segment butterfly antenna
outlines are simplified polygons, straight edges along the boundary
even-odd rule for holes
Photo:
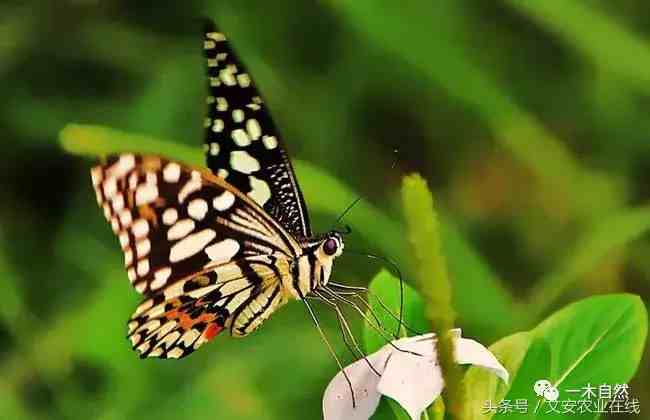
[[[344,217],[361,201],[362,197],[360,196],[359,196],[352,202],[347,206],[341,214],[336,220],[335,224],[339,224]]]
[[[361,201],[362,197],[363,196],[359,196],[348,205],[337,219],[335,224],[339,224],[348,213]],[[391,170],[395,168],[397,164],[399,159],[398,158],[399,149],[397,148],[396,148],[392,151],[395,155],[393,162],[390,167]]]
[[[393,169],[396,167],[399,160],[399,150],[400,149],[396,148],[393,150],[394,156],[395,154],[394,160],[391,166],[391,169]]]

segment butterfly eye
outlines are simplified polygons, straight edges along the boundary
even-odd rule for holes
[[[323,246],[324,253],[330,256],[335,254],[338,250],[338,242],[335,238],[330,238],[325,241],[325,242]]]

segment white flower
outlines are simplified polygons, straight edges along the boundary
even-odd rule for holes
[[[387,344],[378,351],[368,356],[367,361],[363,359],[357,361],[345,368],[354,390],[356,407],[353,407],[352,396],[349,386],[342,372],[338,373],[328,385],[323,398],[323,412],[325,420],[368,420],[376,410],[382,395],[392,398],[404,408],[413,420],[419,420],[423,412],[440,394],[444,385],[441,369],[438,365],[435,346],[437,339],[433,333],[419,336],[405,338],[393,341],[393,345]],[[507,383],[509,378],[506,370],[489,350],[479,343],[471,339],[461,338],[461,329],[456,329],[451,331],[455,346],[455,359],[460,364],[473,364],[492,371]],[[368,367],[369,361],[381,376],[380,377]]]

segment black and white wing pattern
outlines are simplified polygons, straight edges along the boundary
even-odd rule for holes
[[[299,239],[311,237],[311,230],[306,207],[289,159],[276,128],[262,98],[246,68],[237,57],[224,36],[212,22],[206,22],[204,32],[204,50],[207,66],[209,93],[207,100],[208,111],[205,123],[205,147],[208,167],[217,175],[253,199],[289,232]]]
[[[145,298],[129,321],[129,339],[142,357],[178,358],[186,356],[225,328],[229,328],[232,335],[245,335],[251,332],[278,307],[287,302],[281,291],[281,279],[290,275],[289,260],[299,253],[300,245],[256,203],[223,180],[210,173],[158,157],[124,154],[109,158],[107,163],[93,168],[91,174],[98,202],[122,247],[129,280]]]

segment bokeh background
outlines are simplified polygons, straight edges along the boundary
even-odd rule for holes
[[[0,413],[1,419],[320,419],[321,393],[337,370],[300,304],[289,305],[245,341],[223,337],[181,363],[138,359],[125,340],[125,322],[139,299],[127,282],[117,244],[96,205],[88,173],[91,162],[62,152],[57,139],[59,131],[70,122],[100,124],[198,147],[201,141],[205,89],[201,56],[200,16],[212,16],[227,34],[257,80],[293,156],[328,172],[389,218],[400,224],[399,187],[402,174],[416,170],[426,177],[456,241],[471,254],[453,255],[452,275],[478,267],[491,279],[485,290],[454,290],[459,326],[486,345],[522,327],[517,315],[546,296],[551,300],[538,308],[540,317],[570,301],[597,293],[627,291],[650,297],[650,242],[647,235],[607,252],[591,270],[577,273],[568,286],[554,289],[553,275],[580,246],[582,238],[596,225],[607,233],[609,216],[628,208],[644,209],[650,195],[650,10],[644,0],[502,0],[372,1],[368,0],[179,2],[75,0],[48,2],[4,0],[0,5],[0,128],[2,136],[0,206]],[[400,235],[373,241],[362,233],[373,229],[373,221],[353,218],[349,247],[389,255]],[[344,258],[337,262],[335,279],[352,284],[365,284],[380,267],[368,259]],[[631,389],[645,411],[650,410],[650,375],[647,353]],[[340,211],[349,203],[311,186],[307,199],[330,200]],[[337,215],[316,209],[313,219],[317,231],[328,230]],[[495,296],[508,307],[490,308],[483,295]],[[337,335],[332,318],[323,314],[329,335]],[[408,272],[408,257],[390,255]]]

